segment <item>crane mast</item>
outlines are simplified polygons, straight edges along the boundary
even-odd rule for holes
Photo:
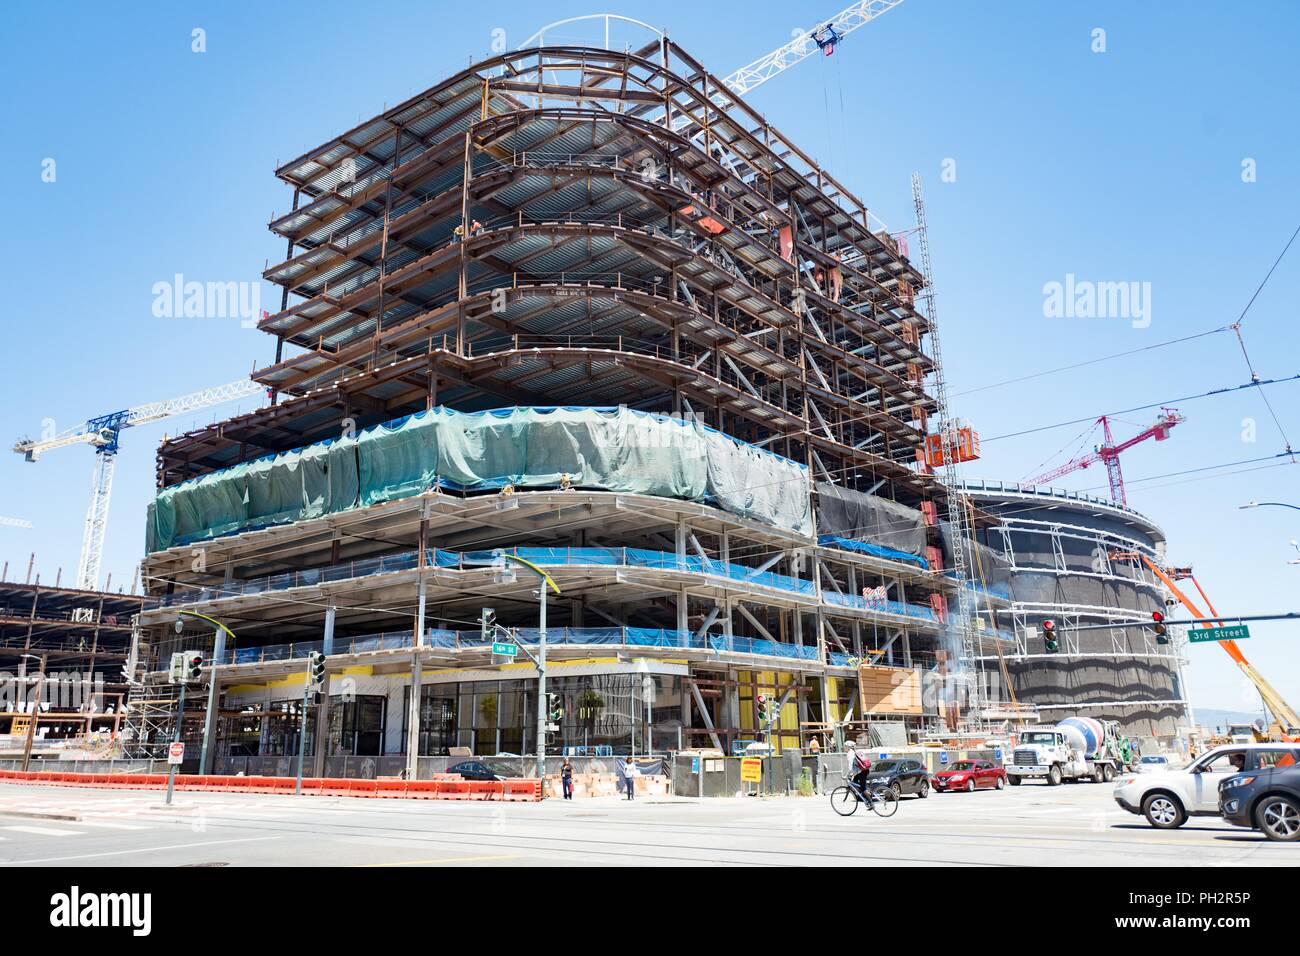
[[[964,496],[960,493],[957,456],[946,452],[942,457],[941,466],[946,495],[951,555],[958,591],[956,620],[950,629],[960,646],[959,667],[965,668],[976,656],[971,618],[971,598],[967,583],[969,575],[965,549],[971,533]],[[925,314],[929,324],[930,350],[935,369],[935,393],[942,447],[953,450],[959,442],[958,422],[950,416],[938,323],[926,217],[920,174],[913,172],[911,180],[914,203],[919,256],[925,283],[921,293],[925,303]],[[982,689],[977,686],[975,690],[977,705]]]

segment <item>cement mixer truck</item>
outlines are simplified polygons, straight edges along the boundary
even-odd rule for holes
[[[1109,782],[1132,760],[1129,744],[1118,732],[1118,725],[1112,721],[1100,721],[1087,717],[1069,717],[1052,726],[1029,727],[1020,731],[1011,759],[1005,766],[1009,783],[1014,786],[1028,779],[1043,779],[1053,787],[1067,781]]]

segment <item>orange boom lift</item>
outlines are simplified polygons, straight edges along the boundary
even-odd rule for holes
[[[1292,741],[1300,739],[1300,717],[1261,674],[1248,661],[1234,640],[1217,641],[1257,689],[1275,721],[1272,732],[1279,740]],[[1167,573],[1145,555],[1137,552],[1113,552],[1108,556],[1112,560],[1139,560],[1156,575],[1194,617],[1201,618],[1207,616],[1177,586],[1175,578],[1191,580],[1212,616],[1217,617],[1218,613],[1189,568],[1173,569],[1173,575]],[[1212,622],[1205,622],[1200,626],[1210,629],[1216,625]]]

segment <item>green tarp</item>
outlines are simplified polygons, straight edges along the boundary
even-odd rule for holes
[[[574,487],[644,494],[710,503],[740,516],[803,534],[813,533],[807,473],[805,467],[696,423],[622,408],[513,408],[467,414],[439,408],[368,429],[355,437],[346,437],[227,468],[163,490],[149,508],[146,547],[149,552],[246,530],[286,523],[419,494],[435,486],[472,491],[498,489],[509,483],[518,488],[557,487],[566,475]]]

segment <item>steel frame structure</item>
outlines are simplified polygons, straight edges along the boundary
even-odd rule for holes
[[[437,406],[473,411],[508,405],[618,405],[688,417],[806,465],[813,481],[879,494],[912,507],[943,503],[943,491],[917,453],[937,405],[925,386],[936,365],[923,346],[932,326],[915,301],[926,279],[848,190],[676,44],[660,36],[637,51],[542,46],[497,56],[469,68],[280,167],[276,174],[293,190],[292,210],[269,223],[288,251],[264,276],[283,287],[282,308],[259,323],[276,341],[276,361],[252,375],[278,398],[272,406],[167,441],[158,450],[159,487]],[[950,594],[955,583],[938,570],[846,552],[688,502],[582,490],[469,496],[441,492],[203,543],[203,569],[194,570],[190,546],[148,556],[144,580],[165,605],[145,616],[157,667],[172,644],[201,645],[202,635],[168,636],[176,602],[237,623],[242,647],[407,628],[414,644],[365,659],[388,669],[477,664],[481,649],[449,651],[422,643],[429,621],[471,621],[486,601],[513,625],[526,618],[531,584],[484,568],[439,568],[426,562],[426,548],[627,546],[775,571],[809,584],[800,594],[675,570],[582,565],[548,566],[563,590],[552,626],[653,626],[698,639],[679,649],[626,648],[626,652],[691,660],[692,673],[720,675],[732,686],[738,670],[852,677],[846,658],[865,657],[917,668],[933,668],[941,634],[933,620],[824,600],[829,592],[883,586],[902,605]],[[234,582],[319,571],[404,548],[418,556],[413,568],[364,577],[334,570],[289,594],[225,593]],[[809,656],[785,659],[727,651],[737,637],[800,646]],[[294,663],[228,667],[231,680],[283,675]],[[561,646],[548,659],[591,653]]]

